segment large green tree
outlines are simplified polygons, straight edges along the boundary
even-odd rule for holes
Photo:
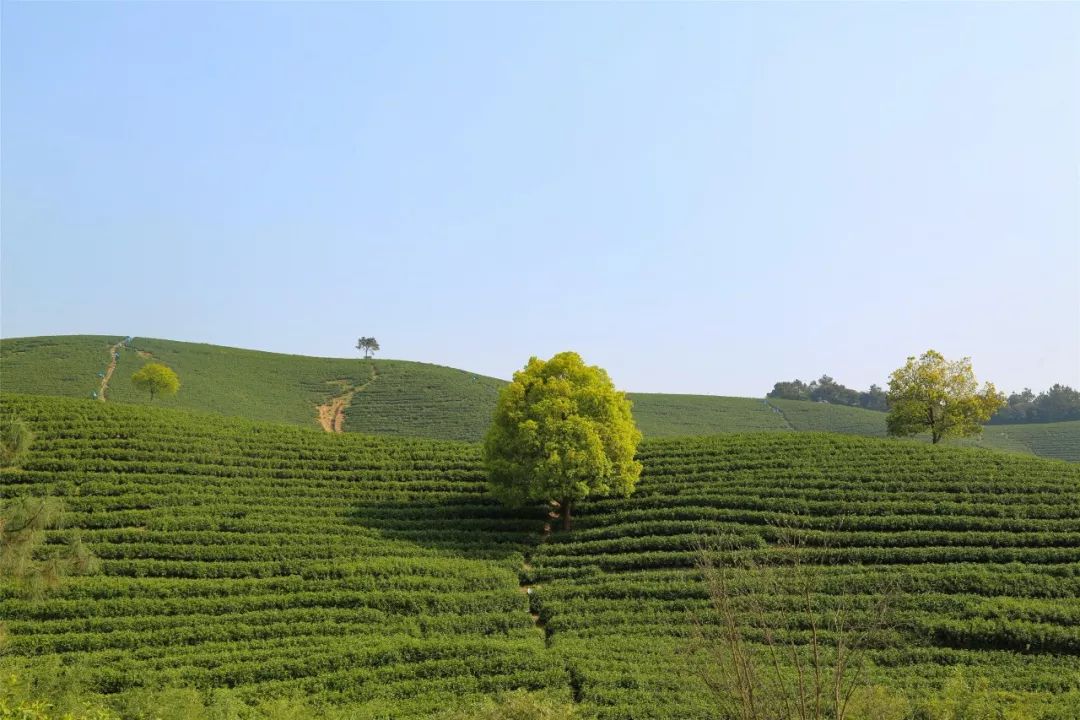
[[[133,374],[132,381],[136,388],[149,392],[151,401],[158,395],[174,395],[180,389],[180,382],[178,377],[172,369],[162,363],[148,363]]]
[[[969,357],[950,362],[935,350],[929,350],[920,357],[909,357],[905,365],[892,373],[889,384],[888,399],[890,411],[886,421],[889,435],[906,436],[929,432],[934,444],[947,437],[959,437],[977,435],[982,431],[982,426],[1005,402],[1005,397],[990,383],[985,383],[980,390],[974,375]]]
[[[576,352],[563,352],[546,361],[533,357],[500,392],[494,419],[485,441],[485,457],[492,490],[507,503],[516,504],[539,500],[558,502],[565,530],[570,527],[573,504],[591,495],[631,494],[643,467],[634,458],[641,435],[631,415],[631,405],[625,394],[616,390],[608,374],[597,366],[587,366]]]

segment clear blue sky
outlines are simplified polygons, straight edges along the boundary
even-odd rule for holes
[[[830,374],[853,388],[880,382],[908,356],[932,347],[950,356],[972,355],[977,375],[1007,390],[1080,382],[1080,4],[396,4],[4,3],[2,7],[2,336],[72,333],[133,334],[316,355],[350,356],[358,335],[376,335],[386,357],[422,360],[507,377],[530,357],[575,348],[629,390],[761,396],[776,380]]]

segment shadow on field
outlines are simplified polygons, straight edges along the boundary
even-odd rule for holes
[[[520,563],[520,555],[525,554],[540,541],[546,519],[544,506],[506,507],[486,493],[418,493],[410,496],[374,500],[352,505],[345,516],[349,523],[376,530],[387,539],[406,541],[444,553],[471,558],[497,561],[514,559]]]

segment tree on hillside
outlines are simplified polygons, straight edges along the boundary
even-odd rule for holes
[[[831,377],[824,374],[819,380],[811,382],[809,386],[810,398],[815,401],[842,405],[857,406],[859,402],[859,392],[849,388],[837,382]]]
[[[180,383],[177,375],[172,369],[162,363],[148,363],[132,375],[132,381],[137,389],[149,392],[151,401],[158,395],[166,396],[176,394],[180,387]]]
[[[859,393],[859,406],[869,410],[888,411],[887,393],[878,385],[871,384],[869,391]]]
[[[13,414],[8,413],[0,417],[0,467],[14,467],[19,465],[24,458],[33,440],[33,434],[25,422]]]
[[[798,379],[791,381],[783,381],[775,383],[773,389],[767,394],[767,398],[823,402],[882,411],[887,410],[886,394],[878,385],[871,385],[870,391],[862,392],[848,388],[826,374],[819,379],[807,384]]]
[[[380,349],[378,342],[374,337],[361,337],[358,341],[356,348],[357,349],[364,353],[364,358],[370,358],[374,353]]]
[[[1006,406],[997,412],[990,420],[990,424],[1007,423],[1037,423],[1056,422],[1080,419],[1080,392],[1066,385],[1056,384],[1036,396],[1028,387],[1021,392],[1009,395]]]
[[[794,381],[783,381],[775,383],[773,390],[766,395],[770,398],[794,400],[810,400],[810,389],[807,384],[796,378]]]
[[[1056,384],[1042,393],[1034,400],[1035,410],[1035,417],[1038,422],[1053,422],[1080,419],[1080,392],[1068,386]]]
[[[564,530],[570,527],[572,505],[591,495],[631,494],[643,467],[634,457],[641,435],[631,414],[631,405],[625,394],[616,390],[608,374],[597,366],[587,366],[576,352],[563,352],[546,361],[533,357],[500,392],[494,419],[485,441],[485,459],[493,492],[512,505],[541,500],[559,504]]]
[[[919,358],[909,357],[905,365],[892,373],[889,384],[888,399],[890,411],[886,421],[889,435],[908,436],[929,431],[933,444],[944,438],[978,435],[982,430],[982,426],[1006,401],[991,383],[985,383],[980,391],[973,372],[970,357],[948,362],[939,352],[929,350]]]

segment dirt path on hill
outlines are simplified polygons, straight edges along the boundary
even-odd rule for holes
[[[529,614],[534,625],[544,631],[546,645],[550,642],[550,635],[547,631],[538,611],[534,610],[532,605],[531,596],[535,590],[541,586],[523,579],[520,584],[519,591],[530,598]],[[548,514],[548,519],[543,528],[540,544],[546,543],[551,534],[553,523],[559,518],[559,514],[552,509]],[[526,555],[522,565],[522,578],[531,577],[533,566],[531,562],[531,555]],[[555,502],[551,505],[554,509]]]
[[[351,385],[348,380],[340,380],[328,381],[328,384],[337,384],[341,389],[341,393],[330,398],[327,402],[317,406],[317,419],[324,432],[339,433],[344,433],[345,410],[351,402],[353,397],[377,378],[377,370],[372,363],[372,375],[367,381],[359,385]]]
[[[109,362],[101,382],[98,396],[98,400],[102,402],[106,402],[106,393],[110,379],[115,370],[118,361],[117,357],[119,353],[120,348],[124,346],[124,342],[120,341],[109,348]]]

